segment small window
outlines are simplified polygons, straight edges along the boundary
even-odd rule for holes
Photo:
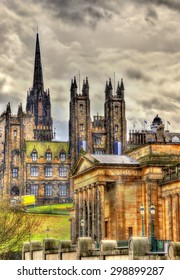
[[[84,124],[80,124],[80,131],[83,131],[84,129]]]
[[[17,138],[17,130],[14,130],[14,140],[18,139]]]
[[[115,125],[115,132],[118,132],[118,125]]]
[[[52,159],[52,153],[51,152],[47,152],[46,155],[46,157],[47,161],[51,161]]]
[[[35,161],[36,161],[38,156],[37,157],[37,152],[32,152],[31,157],[32,155],[32,160]]]
[[[18,178],[18,168],[13,168],[12,171],[12,177],[14,178]]]
[[[93,152],[96,154],[104,154],[104,151],[100,149],[97,149]]]
[[[62,177],[66,177],[67,175],[67,168],[63,167],[60,167],[59,170],[59,176]]]
[[[51,177],[52,175],[52,167],[45,167],[45,176],[47,177]]]
[[[65,161],[66,159],[66,154],[63,152],[61,152],[60,155],[60,159],[61,161]]]
[[[95,143],[96,145],[100,145],[101,143],[101,138],[95,138]]]
[[[30,175],[34,177],[37,177],[39,172],[39,168],[36,166],[31,166],[30,171]]]
[[[44,190],[44,195],[47,196],[52,196],[53,194],[53,189],[51,185],[45,185]]]
[[[67,196],[67,186],[66,185],[63,185],[59,186],[59,196],[64,197],[62,196]]]
[[[30,188],[30,194],[32,194],[36,196],[38,196],[39,188],[39,186],[37,185],[31,185]]]
[[[117,115],[118,111],[118,106],[115,106],[115,112]]]
[[[80,111],[82,114],[84,107],[83,109],[83,104],[80,104]]]

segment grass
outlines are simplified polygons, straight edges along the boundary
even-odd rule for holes
[[[31,236],[31,240],[42,240],[47,237],[47,227],[49,228],[48,237],[58,239],[65,240],[69,240],[70,238],[70,229],[69,212],[67,209],[72,207],[72,204],[68,203],[69,204],[58,204],[50,205],[38,206],[31,208],[28,209],[29,215],[37,215],[40,219],[40,225],[38,229],[34,232],[32,232]],[[51,214],[55,212],[55,215]]]
[[[69,216],[63,215],[53,215],[39,214],[40,222],[41,223],[39,229],[34,232],[32,232],[31,239],[32,240],[38,240],[42,241],[43,239],[47,237],[47,227],[49,228],[48,237],[58,239],[65,240],[69,240],[70,238],[70,225]],[[31,215],[33,214],[28,214]]]
[[[50,205],[52,204],[46,205],[33,207],[28,209],[29,214],[30,213],[43,214],[54,214],[69,215],[68,207],[69,208],[73,207],[72,206],[72,204],[70,203],[66,204],[56,204]]]

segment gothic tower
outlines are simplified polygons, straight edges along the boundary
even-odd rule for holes
[[[31,90],[27,93],[27,96],[26,111],[31,113],[35,115],[35,119],[34,138],[41,141],[46,140],[52,140],[53,137],[52,128],[53,123],[51,115],[51,105],[49,89],[45,91],[44,90],[43,75],[40,50],[39,37],[37,32],[35,54],[34,71],[33,86]]]
[[[72,166],[73,166],[77,159],[81,151],[90,152],[91,152],[91,134],[90,127],[91,126],[90,111],[89,87],[88,79],[86,76],[86,80],[83,81],[82,92],[82,94],[78,94],[77,89],[78,89],[76,79],[76,77],[73,78],[75,79],[71,81],[71,86],[70,91],[71,95],[70,102],[70,109],[69,132],[69,145]]]
[[[116,93],[113,96],[113,89],[111,79],[109,79],[109,83],[107,82],[106,81],[105,94],[105,103],[104,107],[105,113],[105,119],[106,141],[106,153],[109,154],[115,154],[119,155],[123,153],[125,149],[126,145],[126,124],[125,109],[124,90],[124,86],[123,81],[121,78],[121,83],[118,82]]]

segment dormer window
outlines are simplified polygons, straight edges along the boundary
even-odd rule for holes
[[[33,151],[31,155],[33,161],[37,161],[38,156],[36,151]]]
[[[60,159],[61,161],[65,161],[66,160],[66,156],[65,152],[61,152],[60,155]]]

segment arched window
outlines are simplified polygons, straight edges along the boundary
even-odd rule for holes
[[[11,195],[15,196],[19,196],[19,187],[17,186],[13,186],[11,189],[10,194],[11,192]]]

